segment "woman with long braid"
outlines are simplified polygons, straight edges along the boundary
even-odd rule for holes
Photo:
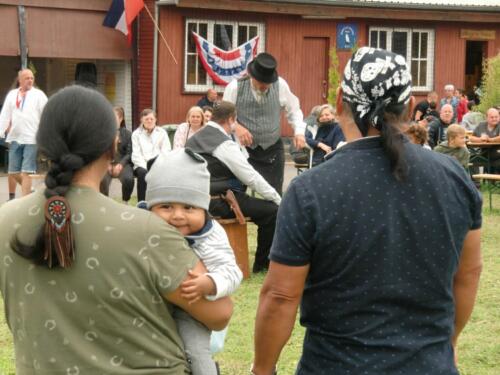
[[[198,273],[206,272],[177,231],[149,212],[121,204],[99,193],[99,184],[113,159],[116,146],[116,121],[111,106],[99,92],[74,85],[61,90],[49,100],[43,112],[36,142],[51,163],[46,179],[46,189],[0,207],[0,291],[4,300],[6,319],[14,338],[17,374],[189,374],[189,369],[169,306],[175,304],[212,329],[223,329],[232,313],[232,302],[226,298],[213,302],[205,300],[189,305],[181,294],[180,285],[191,268]]]

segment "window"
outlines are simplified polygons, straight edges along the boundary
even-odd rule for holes
[[[196,46],[192,36],[193,31],[223,50],[229,50],[233,49],[256,36],[260,37],[259,42],[257,47],[258,53],[263,52],[265,47],[265,31],[263,23],[255,23],[224,21],[204,20],[186,19],[185,46],[184,85],[185,92],[204,92],[209,88],[213,87],[218,91],[223,91],[223,86],[214,85],[212,79],[206,72],[198,57]]]
[[[412,81],[413,91],[431,91],[433,87],[434,46],[434,31],[427,29],[386,28],[384,27],[372,27],[369,33],[369,46],[377,48],[383,48],[402,55],[406,58],[408,65],[412,75]]]

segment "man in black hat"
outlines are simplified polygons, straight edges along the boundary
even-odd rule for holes
[[[288,121],[295,130],[294,144],[297,150],[303,148],[305,144],[305,125],[298,98],[292,93],[286,81],[278,76],[276,69],[277,63],[274,57],[267,53],[260,53],[247,67],[248,75],[240,80],[229,83],[224,92],[223,100],[235,103],[237,110],[237,124],[234,130],[240,141],[248,150],[250,163],[269,183],[278,193],[282,193],[285,157],[283,144],[281,140],[280,122],[281,108],[286,111]]]

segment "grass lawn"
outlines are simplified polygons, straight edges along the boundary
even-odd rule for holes
[[[486,207],[484,211],[482,245],[484,267],[482,275],[478,298],[473,315],[463,334],[459,343],[459,366],[462,375],[496,375],[500,373],[500,300],[499,296],[500,284],[500,258],[497,258],[500,240],[500,208],[491,212]],[[235,305],[235,310],[226,340],[224,352],[215,356],[221,365],[222,375],[240,375],[247,374],[252,361],[253,343],[253,330],[259,291],[263,280],[263,275],[257,275],[244,282],[234,297]],[[304,330],[297,324],[292,337],[282,353],[278,367],[278,372],[283,375],[293,374],[297,362],[300,356]],[[6,375],[15,374],[11,335],[3,319],[3,304],[0,304],[0,375]],[[250,226],[249,248],[254,249],[256,233],[255,226]],[[496,194],[493,206],[499,208],[500,204],[500,196]]]

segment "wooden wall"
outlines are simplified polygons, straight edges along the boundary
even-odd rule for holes
[[[135,95],[133,100],[134,104],[134,114],[135,120],[133,126],[138,126],[138,118],[139,114],[143,109],[152,107],[153,58],[154,52],[154,24],[145,10],[140,12],[137,24],[137,47],[133,65],[135,81],[135,88],[133,91]],[[145,4],[153,15],[155,11],[154,0],[144,0]]]
[[[463,86],[465,77],[465,39],[459,39],[460,28],[496,29],[496,39],[487,43],[487,56],[496,55],[500,50],[500,26],[496,24],[469,24],[447,22],[403,21],[372,19],[317,20],[304,19],[299,16],[261,13],[218,11],[161,6],[159,20],[160,26],[178,62],[176,66],[161,40],[159,40],[157,108],[160,124],[183,122],[188,108],[196,103],[203,93],[183,93],[184,43],[185,18],[245,20],[255,22],[264,22],[266,27],[266,51],[277,57],[279,74],[288,81],[291,89],[303,103],[308,101],[303,97],[305,83],[309,73],[301,68],[304,37],[328,38],[330,47],[336,43],[336,22],[348,23],[353,22],[358,23],[359,47],[368,43],[368,26],[379,26],[425,28],[433,28],[435,32],[434,88],[442,96],[445,83],[453,83],[457,87]],[[140,25],[140,36],[138,66],[139,70],[138,85],[138,101],[140,109],[151,106],[152,78],[152,39],[153,31],[151,22],[147,23],[146,15],[142,11]],[[351,51],[337,51],[339,59],[341,73],[350,55]],[[291,129],[283,121],[282,134],[288,136],[292,135]],[[424,98],[426,93],[417,93],[417,100]],[[302,108],[306,113],[311,108]],[[149,8],[154,11],[152,4]]]

